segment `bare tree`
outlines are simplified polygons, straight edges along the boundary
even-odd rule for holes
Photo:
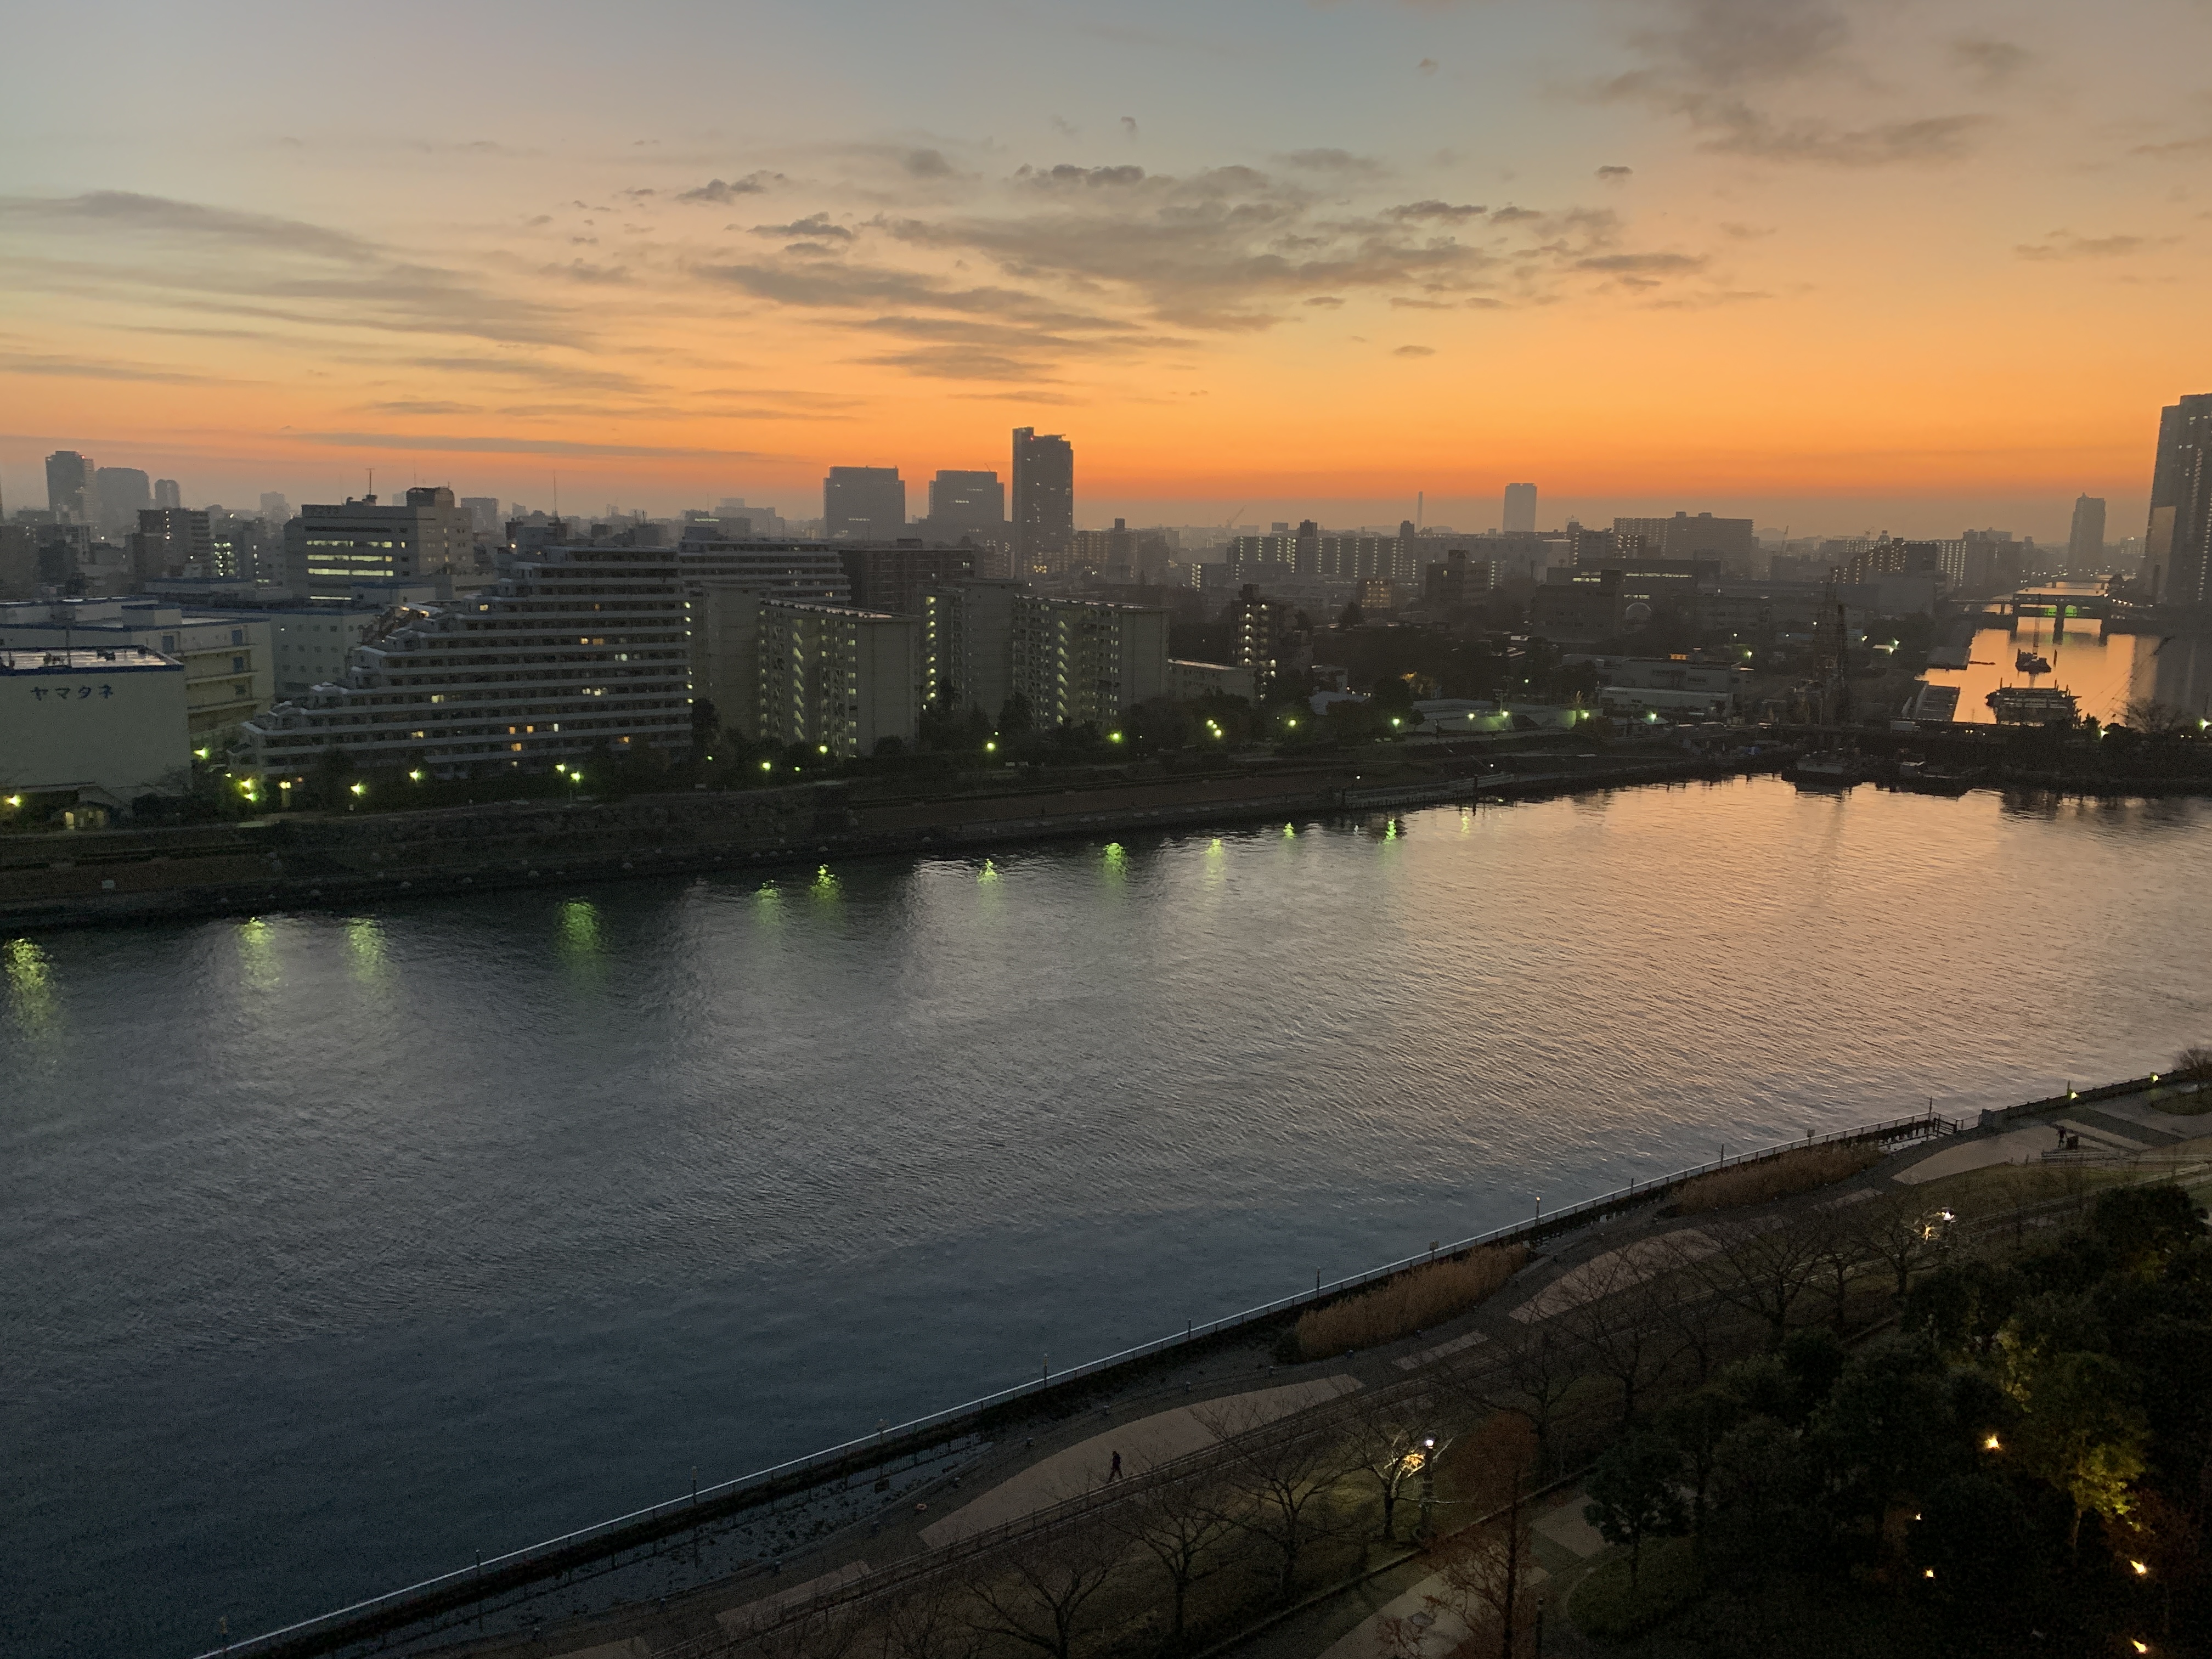
[[[824,1607],[787,1605],[779,1598],[763,1603],[756,1613],[738,1624],[724,1651],[742,1656],[746,1659],[843,1659],[855,1647],[862,1624],[854,1604],[844,1601]]]
[[[1434,1455],[1440,1455],[1439,1413],[1434,1391],[1425,1388],[1413,1391],[1365,1391],[1353,1399],[1351,1437],[1346,1450],[1349,1465],[1375,1481],[1381,1502],[1381,1539],[1386,1542],[1395,1541],[1395,1511],[1402,1492]]]
[[[1864,1231],[1850,1216],[1831,1210],[1804,1224],[1815,1247],[1814,1273],[1829,1298],[1832,1322],[1838,1336],[1847,1334],[1850,1287],[1869,1266],[1871,1258]]]
[[[2195,726],[2197,721],[2184,708],[2154,699],[2132,699],[2124,708],[2124,722],[2130,729],[2156,739],[2173,737]]]
[[[1493,1650],[1503,1659],[1514,1659],[1533,1622],[1534,1600],[1528,1593],[1536,1566],[1526,1498],[1536,1480],[1537,1449],[1534,1431],[1526,1419],[1510,1415],[1492,1418],[1465,1445],[1470,1472],[1469,1505],[1477,1518],[1474,1524],[1455,1533],[1437,1550],[1438,1590],[1424,1598],[1431,1613],[1450,1613],[1471,1632],[1470,1652]]]
[[[1225,1565],[1217,1547],[1235,1528],[1223,1493],[1212,1479],[1200,1475],[1162,1481],[1142,1488],[1117,1507],[1113,1521],[1125,1538],[1150,1556],[1169,1579],[1171,1595],[1171,1650],[1180,1650],[1186,1640],[1188,1598],[1193,1584]]]
[[[1950,1214],[1908,1188],[1861,1206],[1852,1218],[1869,1261],[1883,1265],[1893,1276],[1894,1297],[1901,1302],[1909,1291],[1914,1273],[1936,1263],[1946,1246]]]
[[[1702,1282],[1683,1273],[1662,1273],[1652,1280],[1645,1296],[1646,1303],[1674,1345],[1674,1359],[1689,1358],[1696,1386],[1703,1386],[1711,1376],[1727,1336],[1727,1322],[1723,1316],[1723,1305]]]
[[[1492,1353],[1485,1353],[1483,1364],[1466,1362],[1443,1373],[1438,1379],[1483,1410],[1510,1412],[1527,1422],[1535,1437],[1540,1469],[1553,1468],[1553,1432],[1560,1407],[1588,1372],[1588,1358],[1554,1321],[1540,1321],[1521,1326]]]
[[[975,1659],[981,1643],[960,1589],[942,1576],[933,1576],[889,1597],[878,1632],[884,1659]]]
[[[1220,1469],[1231,1498],[1224,1513],[1236,1525],[1267,1540],[1276,1550],[1279,1561],[1279,1593],[1287,1600],[1295,1584],[1299,1564],[1309,1544],[1329,1531],[1334,1520],[1334,1497],[1347,1465],[1339,1431],[1333,1424],[1299,1428],[1291,1425],[1254,1427],[1224,1437],[1225,1455]]]
[[[1755,1224],[1713,1224],[1703,1230],[1721,1246],[1717,1252],[1687,1262],[1688,1271],[1721,1301],[1762,1320],[1768,1325],[1772,1343],[1778,1346],[1788,1331],[1791,1313],[1809,1289],[1820,1267],[1822,1243],[1818,1229],[1785,1224],[1762,1227]]]
[[[1559,1316],[1562,1323],[1586,1351],[1588,1369],[1613,1381],[1620,1390],[1620,1423],[1624,1429],[1636,1421],[1639,1392],[1663,1367],[1666,1353],[1662,1327],[1642,1290],[1650,1275],[1626,1253],[1618,1251],[1591,1263],[1585,1272],[1595,1269],[1586,1287],[1589,1294]]]
[[[974,1559],[965,1576],[971,1627],[980,1634],[1003,1637],[1058,1659],[1071,1659],[1079,1639],[1089,1631],[1091,1606],[1123,1568],[1126,1559],[1123,1540],[1103,1526],[1092,1523],[1034,1534]]]

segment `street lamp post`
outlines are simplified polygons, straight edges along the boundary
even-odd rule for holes
[[[1421,1486],[1419,1530],[1420,1538],[1425,1542],[1431,1535],[1434,1500],[1434,1468],[1437,1441],[1433,1436],[1424,1438],[1422,1461],[1420,1468]]]

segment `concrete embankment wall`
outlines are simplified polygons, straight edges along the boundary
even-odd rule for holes
[[[613,803],[526,802],[412,813],[285,817],[243,823],[0,838],[0,927],[20,929],[356,905],[494,888],[659,874],[801,865],[832,857],[959,853],[1056,837],[1192,828],[1494,796],[1510,798],[1722,775],[1735,769],[1686,757],[1620,761],[1528,755],[1516,770],[1377,777],[1335,765],[1123,781],[1081,788],[866,804],[837,782],[754,791],[641,797]]]

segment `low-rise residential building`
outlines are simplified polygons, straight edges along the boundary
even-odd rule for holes
[[[179,659],[182,665],[188,726],[193,749],[217,754],[239,738],[246,721],[269,708],[274,698],[270,623],[255,613],[196,610],[149,597],[43,601],[0,605],[0,647],[20,649],[134,648]]]
[[[351,653],[343,677],[280,705],[245,728],[251,767],[263,775],[301,771],[332,750],[360,766],[421,765],[447,776],[492,768],[549,769],[603,744],[618,752],[681,750],[690,742],[690,679],[683,573],[672,550],[559,546],[509,557],[507,572],[483,594],[437,605],[393,609]]]
[[[1254,670],[1247,665],[1227,665],[1172,659],[1169,662],[1170,695],[1182,702],[1212,695],[1221,695],[1248,699],[1255,696]]]
[[[0,649],[0,799],[9,799],[11,815],[30,797],[63,795],[83,805],[122,811],[145,793],[182,793],[189,776],[191,744],[187,733],[185,667],[176,659],[125,643],[92,647]]]

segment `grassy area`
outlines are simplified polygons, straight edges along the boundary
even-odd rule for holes
[[[1311,1359],[1369,1347],[1437,1325],[1470,1309],[1496,1292],[1529,1259],[1527,1247],[1516,1244],[1480,1249],[1465,1256],[1414,1268],[1369,1291],[1309,1311],[1299,1319],[1295,1336],[1301,1358]]]
[[[1704,1591],[1704,1578],[1697,1561],[1693,1540],[1686,1536],[1647,1540],[1642,1549],[1640,1566],[1632,1589],[1630,1553],[1624,1548],[1613,1552],[1583,1578],[1571,1594],[1568,1611],[1576,1626],[1586,1634],[1607,1640],[1624,1640],[1649,1630],[1692,1602]]]
[[[1694,1178],[1680,1188],[1673,1206],[1680,1213],[1698,1213],[1766,1202],[1840,1182],[1872,1166],[1884,1155],[1876,1145],[1814,1146],[1785,1152],[1771,1158]]]

